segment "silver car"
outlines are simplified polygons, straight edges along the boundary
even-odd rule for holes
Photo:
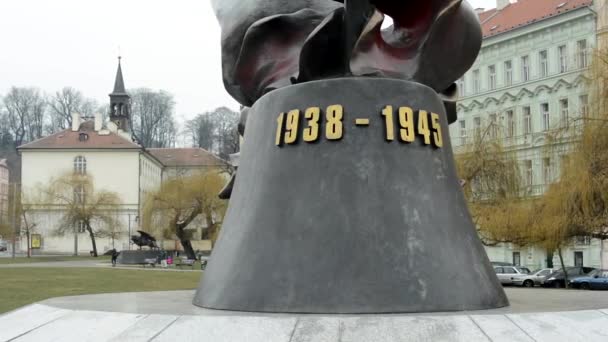
[[[516,283],[514,282],[515,285],[519,285],[525,287],[530,287],[539,286],[543,284],[547,276],[553,273],[556,270],[552,268],[547,268],[543,269],[539,269],[527,275],[522,276],[518,278]]]
[[[523,280],[521,278],[530,274],[530,270],[524,267],[512,266],[495,266],[494,269],[498,278],[503,285],[517,285],[521,286],[523,284]]]

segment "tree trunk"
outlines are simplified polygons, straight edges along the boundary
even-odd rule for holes
[[[190,240],[186,238],[185,233],[183,228],[178,227],[176,230],[176,234],[179,239],[181,244],[184,249],[184,251],[189,259],[192,260],[196,259],[196,255],[195,254]]]
[[[96,257],[98,257],[98,255],[96,243],[95,237],[92,229],[88,223],[87,224],[87,230],[89,233],[90,238],[91,240],[93,252],[93,256]]]
[[[559,247],[558,248],[558,253],[562,270],[564,273],[564,287],[567,288],[568,288],[569,284],[568,283],[568,276],[566,268],[563,257],[562,250],[561,246]]]

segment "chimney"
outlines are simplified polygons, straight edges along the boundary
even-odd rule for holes
[[[103,127],[102,114],[98,112],[97,112],[94,117],[94,131],[97,132],[101,131]]]
[[[76,113],[72,113],[72,131],[77,132],[75,131],[79,131],[81,122],[80,121],[80,114]]]
[[[496,3],[497,3],[496,8],[497,6],[497,10],[501,10],[506,7],[510,4],[510,0],[497,0]]]

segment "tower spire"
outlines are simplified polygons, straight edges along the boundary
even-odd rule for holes
[[[113,93],[109,94],[110,100],[110,120],[116,124],[121,129],[126,132],[129,132],[130,128],[130,97],[126,91],[122,71],[121,62],[122,56],[118,55],[118,67],[115,80]]]
[[[122,56],[118,55],[118,67],[116,75],[114,89],[111,95],[119,95],[126,94],[126,91],[122,72],[121,63]]]

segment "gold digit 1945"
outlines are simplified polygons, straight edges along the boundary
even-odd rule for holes
[[[332,105],[327,108],[327,112],[326,114],[327,118],[326,131],[326,138],[329,140],[338,140],[342,139],[343,135],[343,121],[344,113],[342,105]]]
[[[414,113],[411,107],[399,107],[399,119],[401,128],[400,131],[400,139],[404,142],[411,143],[415,141],[415,134]]]
[[[303,134],[303,140],[306,142],[314,142],[318,140],[319,136],[319,123],[321,111],[319,107],[313,107],[307,109],[305,113],[305,119],[308,120],[308,127],[305,128]]]
[[[428,115],[429,114],[425,111],[421,110],[420,112],[419,110],[418,130],[418,134],[422,135],[424,138],[424,144],[426,145],[430,145],[431,143],[431,132],[429,128]]]
[[[443,147],[443,141],[442,132],[439,115],[435,113],[431,113],[431,119],[432,127],[435,132],[433,133],[435,145],[437,147]]]
[[[389,105],[383,109],[382,114],[385,120],[386,138],[387,141],[394,141],[395,137],[394,118],[393,107]]]

